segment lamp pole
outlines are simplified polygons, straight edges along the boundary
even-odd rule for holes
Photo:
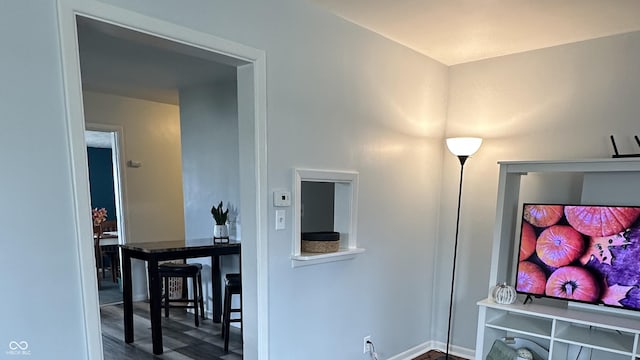
[[[458,195],[455,234],[452,271],[450,291],[448,316],[447,339],[445,352],[445,356],[437,358],[439,360],[449,360],[449,351],[451,336],[451,330],[453,311],[453,306],[456,270],[460,219],[462,191],[464,170],[464,165],[468,158],[478,150],[482,142],[482,138],[462,137],[460,138],[451,138],[447,139],[447,146],[452,153],[458,157],[460,164],[460,173]]]
[[[469,156],[457,155],[460,162],[460,174],[458,196],[457,209],[456,226],[455,233],[454,250],[452,270],[449,305],[448,317],[447,340],[445,357],[439,359],[449,359],[449,351],[451,330],[452,314],[454,294],[455,277],[456,271],[457,256],[460,215],[462,190],[464,169],[464,165]]]

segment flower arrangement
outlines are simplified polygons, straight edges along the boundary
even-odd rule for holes
[[[221,200],[217,207],[214,205],[211,209],[211,213],[213,217],[216,224],[217,225],[225,225],[227,222],[229,209],[227,209],[223,211],[223,203]]]
[[[106,220],[107,216],[107,210],[104,208],[95,208],[92,211],[93,226],[98,226],[104,222]]]

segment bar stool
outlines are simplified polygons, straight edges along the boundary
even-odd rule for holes
[[[226,274],[225,279],[225,288],[223,310],[223,314],[221,335],[224,339],[224,351],[228,353],[230,323],[235,322],[241,322],[241,332],[242,330],[242,289],[241,274],[235,273],[231,274]],[[231,300],[233,295],[240,295],[240,307],[236,308],[232,308]],[[241,317],[234,319],[230,318],[232,313],[239,313]]]
[[[199,305],[202,319],[206,319],[205,318],[201,273],[202,265],[197,263],[184,264],[166,263],[158,266],[159,275],[164,281],[164,294],[162,304],[165,310],[165,317],[169,317],[169,307],[180,308],[194,308],[195,326],[199,327],[198,306]],[[186,291],[186,281],[183,282],[183,296],[178,299],[170,299],[169,282],[169,278],[180,278],[184,279],[188,278],[192,278],[193,298],[189,298]],[[182,302],[187,304],[176,305],[175,302]]]

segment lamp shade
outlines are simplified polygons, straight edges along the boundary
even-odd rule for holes
[[[452,138],[447,138],[446,141],[447,146],[450,152],[457,156],[470,156],[474,154],[478,150],[482,143],[482,138],[474,137],[456,137]]]

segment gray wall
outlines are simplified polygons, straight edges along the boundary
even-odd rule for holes
[[[434,338],[444,342],[448,280],[455,218],[458,161],[442,149],[448,111],[447,135],[482,135],[486,140],[479,153],[467,163],[461,227],[461,248],[453,343],[473,348],[477,300],[486,297],[497,183],[497,159],[565,159],[609,156],[608,134],[622,138],[637,131],[640,85],[640,34],[634,33],[472,63],[447,67],[300,1],[287,0],[230,2],[222,1],[139,1],[111,0],[107,2],[267,51],[268,188],[292,188],[292,167],[358,170],[360,174],[359,244],[368,250],[354,260],[291,269],[291,231],[268,231],[270,350],[271,359],[362,359],[362,337],[371,334],[383,359]],[[81,315],[77,249],[74,240],[71,170],[68,154],[55,11],[52,2],[4,2],[0,17],[0,38],[4,47],[0,101],[5,119],[0,132],[0,160],[6,170],[1,179],[0,227],[5,251],[0,252],[0,272],[3,285],[10,292],[1,311],[0,344],[15,340],[29,341],[33,359],[49,359],[51,354],[70,359],[86,359],[85,332]],[[44,206],[53,208],[44,218],[33,214]],[[49,278],[64,279],[64,286],[41,278],[46,273]],[[386,209],[385,222],[381,222],[380,208]],[[269,205],[269,219],[275,210]]]
[[[292,169],[296,167],[354,170],[360,171],[358,227],[359,243],[368,251],[354,260],[297,268],[291,268],[292,228],[276,232],[272,227],[267,235],[268,254],[270,355],[274,359],[362,359],[362,337],[371,334],[382,358],[392,356],[430,339],[432,264],[436,234],[446,101],[447,68],[443,65],[306,3],[291,0],[241,2],[211,1],[192,1],[177,3],[173,1],[107,1],[119,6],[264,50],[267,55],[267,82],[268,188],[292,188]],[[380,221],[380,208],[386,208],[385,222]],[[274,216],[274,209],[269,203],[269,225]],[[397,308],[413,310],[398,313]]]
[[[335,184],[327,182],[320,182],[302,181],[301,186],[301,232],[334,231],[334,208]]]
[[[237,89],[236,83],[203,85],[194,87],[180,89],[180,120],[182,151],[182,166],[184,205],[185,239],[212,238],[214,222],[210,210],[212,206],[222,201],[225,209],[230,208],[229,224],[230,238],[241,241],[241,221],[238,217],[239,210],[239,163],[238,130]],[[210,293],[211,270],[203,272],[203,287],[207,301],[206,311],[210,312],[212,295]],[[238,272],[239,265],[238,258],[222,257],[223,272]],[[210,257],[195,260],[210,269]]]
[[[640,92],[640,32],[620,35],[454,66],[450,70],[450,96],[447,135],[471,134],[485,137],[485,143],[478,153],[465,164],[465,184],[461,225],[460,277],[456,287],[457,294],[454,340],[459,345],[470,347],[474,345],[476,327],[468,323],[476,318],[476,301],[488,295],[488,279],[497,190],[498,160],[609,158],[613,152],[608,138],[611,133],[615,135],[621,151],[630,152],[639,150],[633,143],[632,134],[639,134]],[[454,156],[446,156],[443,170],[453,180],[443,182],[441,214],[441,243],[438,254],[447,254],[455,227],[455,209],[451,208],[456,202],[458,164]],[[450,268],[449,256],[439,256],[437,269],[442,269],[440,286],[445,286],[444,281]],[[443,308],[446,299],[439,299],[434,309]],[[559,178],[559,188],[567,185],[566,179]],[[442,314],[436,323],[441,325],[447,321]],[[529,183],[538,183],[535,175]],[[436,331],[442,339],[445,331]]]
[[[30,359],[50,359],[53,353],[58,358],[79,359],[86,358],[85,331],[83,327],[78,251],[76,241],[71,188],[71,176],[61,78],[61,66],[57,34],[55,3],[50,1],[29,2],[11,1],[0,4],[0,42],[3,48],[0,89],[0,106],[2,113],[0,124],[0,163],[3,169],[0,179],[0,247],[0,283],[2,287],[3,299],[0,308],[0,358],[16,358],[8,353],[10,341],[27,341],[31,353]],[[85,220],[90,223],[90,213]]]

